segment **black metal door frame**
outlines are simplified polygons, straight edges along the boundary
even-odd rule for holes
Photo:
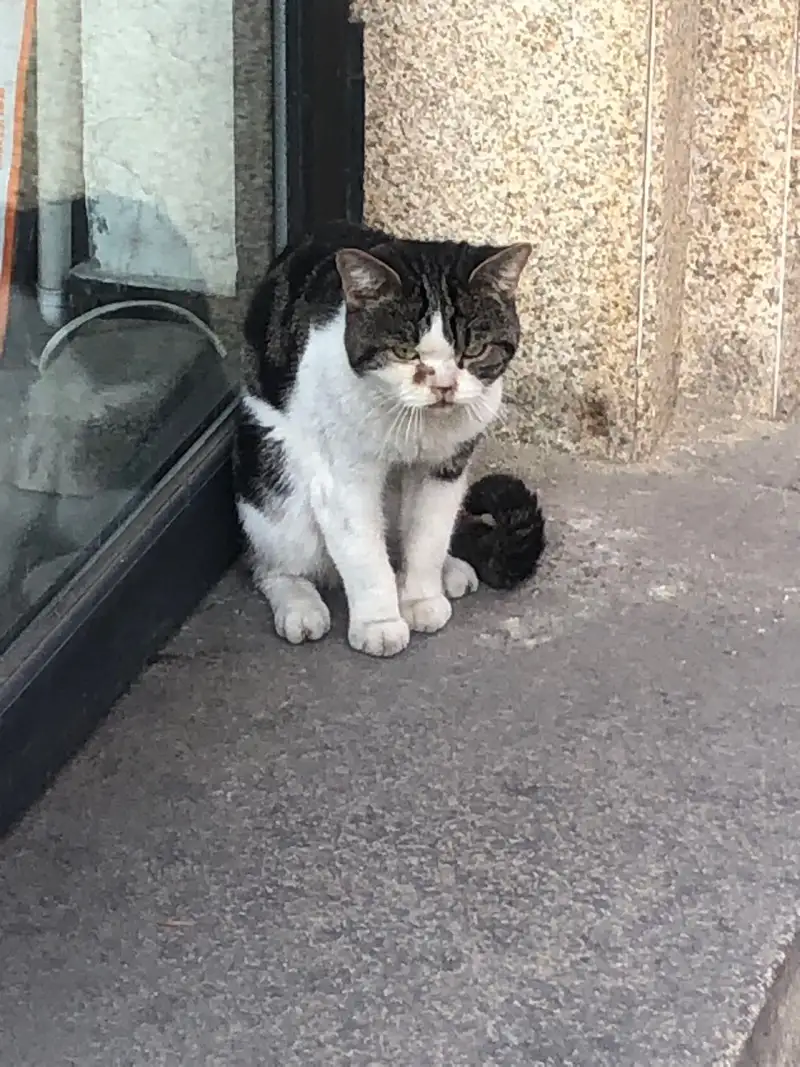
[[[290,244],[326,221],[345,218],[361,222],[363,212],[364,120],[364,93],[362,25],[349,21],[349,0],[290,0],[286,7],[288,233]]]

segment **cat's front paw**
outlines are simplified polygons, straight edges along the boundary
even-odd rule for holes
[[[315,592],[314,596],[299,596],[285,604],[279,606],[274,613],[274,623],[277,634],[292,644],[300,644],[306,641],[317,641],[327,634],[331,625],[330,612],[320,597]]]
[[[470,593],[476,592],[479,587],[479,579],[473,567],[464,560],[448,555],[443,568],[443,585],[446,596],[452,600],[461,598]]]
[[[401,602],[401,613],[412,631],[426,633],[433,633],[443,628],[451,618],[452,612],[452,606],[446,596],[441,595],[414,600],[405,600]]]
[[[410,635],[408,623],[402,618],[362,622],[351,622],[348,636],[350,645],[356,650],[377,657],[391,657],[403,651],[409,645]]]

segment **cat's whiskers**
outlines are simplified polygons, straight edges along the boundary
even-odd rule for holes
[[[404,406],[404,416],[398,427],[392,443],[396,452],[404,452],[409,435],[414,416],[414,412],[413,408],[409,406]]]
[[[408,449],[413,435],[413,429],[415,425],[418,411],[416,408],[409,408],[409,417],[406,423],[405,432],[403,440],[403,445],[404,451]]]
[[[395,444],[396,446],[396,439],[407,415],[408,409],[406,405],[400,400],[395,400],[386,413],[387,417],[394,415],[393,419],[385,433],[379,452],[379,457],[382,461]]]
[[[496,422],[501,424],[505,424],[508,418],[504,405],[500,404],[497,408],[488,403],[484,396],[480,395],[469,402],[467,406],[470,417],[474,418],[487,426]]]
[[[414,422],[414,409],[407,403],[403,410],[403,417],[391,443],[396,457],[399,455],[404,457],[407,443],[411,434],[411,429]]]
[[[390,453],[407,453],[415,430],[415,424],[418,420],[419,410],[415,405],[410,405],[401,398],[394,400],[384,412],[384,420],[393,415],[393,417],[387,428],[383,432],[383,438],[379,451],[379,459],[384,461]]]

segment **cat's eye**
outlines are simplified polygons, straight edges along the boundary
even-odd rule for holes
[[[474,363],[480,363],[484,365],[493,365],[497,363],[507,363],[515,354],[515,346],[508,342],[502,341],[494,341],[487,343],[468,346],[461,361],[467,365]]]
[[[396,360],[403,361],[412,361],[418,358],[419,354],[416,347],[412,345],[399,345],[391,349],[391,354]]]
[[[491,344],[480,344],[467,347],[463,355],[463,361],[468,363],[483,359],[491,355],[494,346]]]

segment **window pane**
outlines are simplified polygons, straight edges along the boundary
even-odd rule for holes
[[[129,514],[224,405],[238,372],[238,325],[244,300],[270,255],[272,230],[270,29],[267,4],[237,5],[227,0],[0,0],[0,412],[0,650]]]

